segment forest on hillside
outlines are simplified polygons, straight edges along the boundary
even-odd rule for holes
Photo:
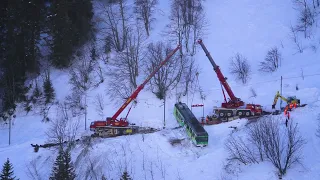
[[[177,96],[182,96],[196,89],[201,92],[201,98],[206,98],[201,89],[197,87],[196,78],[200,71],[198,66],[194,59],[197,47],[196,43],[197,39],[210,34],[207,29],[210,24],[209,20],[205,15],[204,0],[170,0],[170,14],[168,14],[168,22],[160,34],[166,38],[160,41],[146,43],[153,31],[157,20],[156,13],[160,11],[158,0],[136,0],[132,1],[124,0],[63,0],[59,1],[49,0],[4,0],[2,4],[0,13],[0,98],[1,116],[4,120],[14,114],[18,103],[23,103],[27,113],[38,100],[45,110],[55,101],[54,92],[50,76],[52,68],[70,70],[70,80],[73,90],[69,98],[69,106],[83,108],[79,103],[84,100],[82,95],[87,93],[87,91],[98,86],[106,80],[108,84],[107,94],[112,102],[119,103],[129,96],[144,78],[180,43],[182,47],[180,52],[175,55],[171,61],[154,76],[148,85],[148,90],[152,91],[159,99],[163,100],[170,95],[172,89],[177,88],[178,92]],[[320,0],[293,0],[293,7],[298,11],[297,22],[291,26],[291,38],[295,45],[297,53],[302,53],[307,47],[316,52],[320,43],[314,33],[318,29]],[[251,68],[244,55],[238,53],[230,58],[230,72],[238,80],[244,84],[248,82],[251,72]],[[276,71],[281,60],[281,53],[276,46],[268,51],[265,60],[261,62],[260,71],[265,72],[272,72]],[[299,34],[308,40],[313,39],[309,46],[302,45]],[[101,67],[101,61],[106,67]]]
[[[182,1],[172,0],[169,18],[170,22],[162,33],[169,37],[167,41],[145,43],[152,32],[155,20],[155,13],[160,10],[157,6],[159,0],[135,0],[133,4],[126,0],[89,1],[85,0],[74,1],[70,0],[55,1],[51,0],[13,0],[4,2],[1,8],[0,22],[1,52],[0,62],[1,66],[0,86],[1,104],[1,118],[6,119],[14,114],[18,103],[22,103],[27,112],[32,111],[32,105],[40,101],[45,110],[54,102],[55,95],[50,76],[52,68],[70,70],[70,82],[74,90],[69,97],[69,101],[82,101],[78,91],[82,94],[104,82],[105,76],[109,84],[108,94],[111,99],[116,102],[128,97],[139,84],[139,78],[149,74],[180,43],[183,47],[178,54],[172,58],[180,59],[172,61],[155,76],[150,83],[150,90],[160,99],[164,99],[172,88],[179,85],[183,87],[180,93],[184,95],[194,87],[197,68],[193,58],[196,52],[195,40],[203,34],[204,28],[207,24],[204,15],[203,0],[186,0]],[[107,71],[103,72],[100,61],[107,65]],[[112,52],[114,58],[110,58]]]

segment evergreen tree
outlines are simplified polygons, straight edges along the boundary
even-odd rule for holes
[[[49,179],[52,180],[74,180],[75,178],[76,177],[74,168],[71,161],[71,155],[69,150],[64,151],[62,148],[59,151],[58,155],[54,164],[54,165],[51,176]]]
[[[36,85],[32,95],[32,98],[36,100],[37,99],[41,97],[42,95],[41,89],[40,88],[38,84],[38,82],[36,82]],[[33,103],[35,103],[34,101]]]
[[[0,95],[2,100],[4,112],[13,113],[15,110],[17,102],[22,102],[26,100],[25,93],[29,90],[24,86],[27,73],[35,73],[39,72],[38,62],[40,56],[40,52],[37,45],[40,41],[40,32],[41,26],[40,24],[41,20],[44,16],[40,13],[44,6],[44,1],[40,0],[32,0],[28,1],[20,0],[11,0],[9,1],[5,1],[1,4],[0,23],[1,24],[0,29],[0,70],[1,74],[0,79],[0,88],[2,92]]]
[[[68,179],[71,180],[75,179],[76,176],[74,167],[73,166],[71,159],[71,154],[69,150],[67,150],[64,154],[65,168]]]
[[[64,170],[65,170],[64,160],[63,155],[63,151],[64,150],[60,149],[53,168],[51,177],[48,179],[53,180],[64,179],[63,177],[67,176],[66,175]]]
[[[91,38],[90,33],[92,28],[92,24],[91,20],[93,15],[93,9],[91,0],[79,0],[75,1],[65,0],[58,1],[52,1],[49,10],[50,14],[49,27],[52,38],[51,48],[52,52],[51,57],[51,61],[53,65],[59,68],[64,68],[69,66],[71,62],[73,53],[75,49],[84,44],[87,40]]]
[[[1,180],[13,180],[17,178],[14,175],[13,167],[8,158],[7,161],[4,163],[2,171],[0,176]]]
[[[131,180],[131,178],[127,171],[125,170],[123,173],[123,174],[120,179],[121,180]]]
[[[49,104],[50,103],[54,100],[55,96],[54,88],[53,87],[50,77],[50,73],[48,72],[46,72],[45,79],[43,85],[44,94],[45,98],[45,104]]]

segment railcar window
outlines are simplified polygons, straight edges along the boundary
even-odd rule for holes
[[[197,140],[201,142],[208,141],[208,137],[197,137]]]

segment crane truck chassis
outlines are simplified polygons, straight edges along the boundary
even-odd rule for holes
[[[166,59],[161,62],[159,66],[155,68],[153,72],[148,76],[142,84],[137,87],[137,88],[131,95],[117,111],[112,117],[107,117],[105,121],[95,121],[91,122],[90,127],[90,131],[94,131],[93,137],[97,136],[102,137],[111,137],[125,135],[140,133],[145,133],[155,131],[155,129],[151,128],[142,127],[136,126],[133,124],[129,124],[128,120],[127,122],[127,117],[131,109],[131,106],[125,118],[120,118],[120,120],[117,119],[118,117],[129,104],[137,97],[140,92],[144,87],[150,80],[161,68],[165,63],[169,61],[169,60],[181,47],[181,45],[178,45],[166,58]]]

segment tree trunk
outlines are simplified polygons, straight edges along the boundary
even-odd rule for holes
[[[166,109],[166,105],[165,107],[166,103],[166,95],[164,95],[164,124],[163,129],[165,129],[166,123],[166,113],[165,115]]]
[[[123,0],[121,0],[119,1],[120,9],[121,17],[122,21],[122,25],[123,35],[122,34],[123,38],[122,45],[122,51],[125,47],[127,42],[126,43],[127,39],[127,33],[125,24],[124,9],[123,4]]]

